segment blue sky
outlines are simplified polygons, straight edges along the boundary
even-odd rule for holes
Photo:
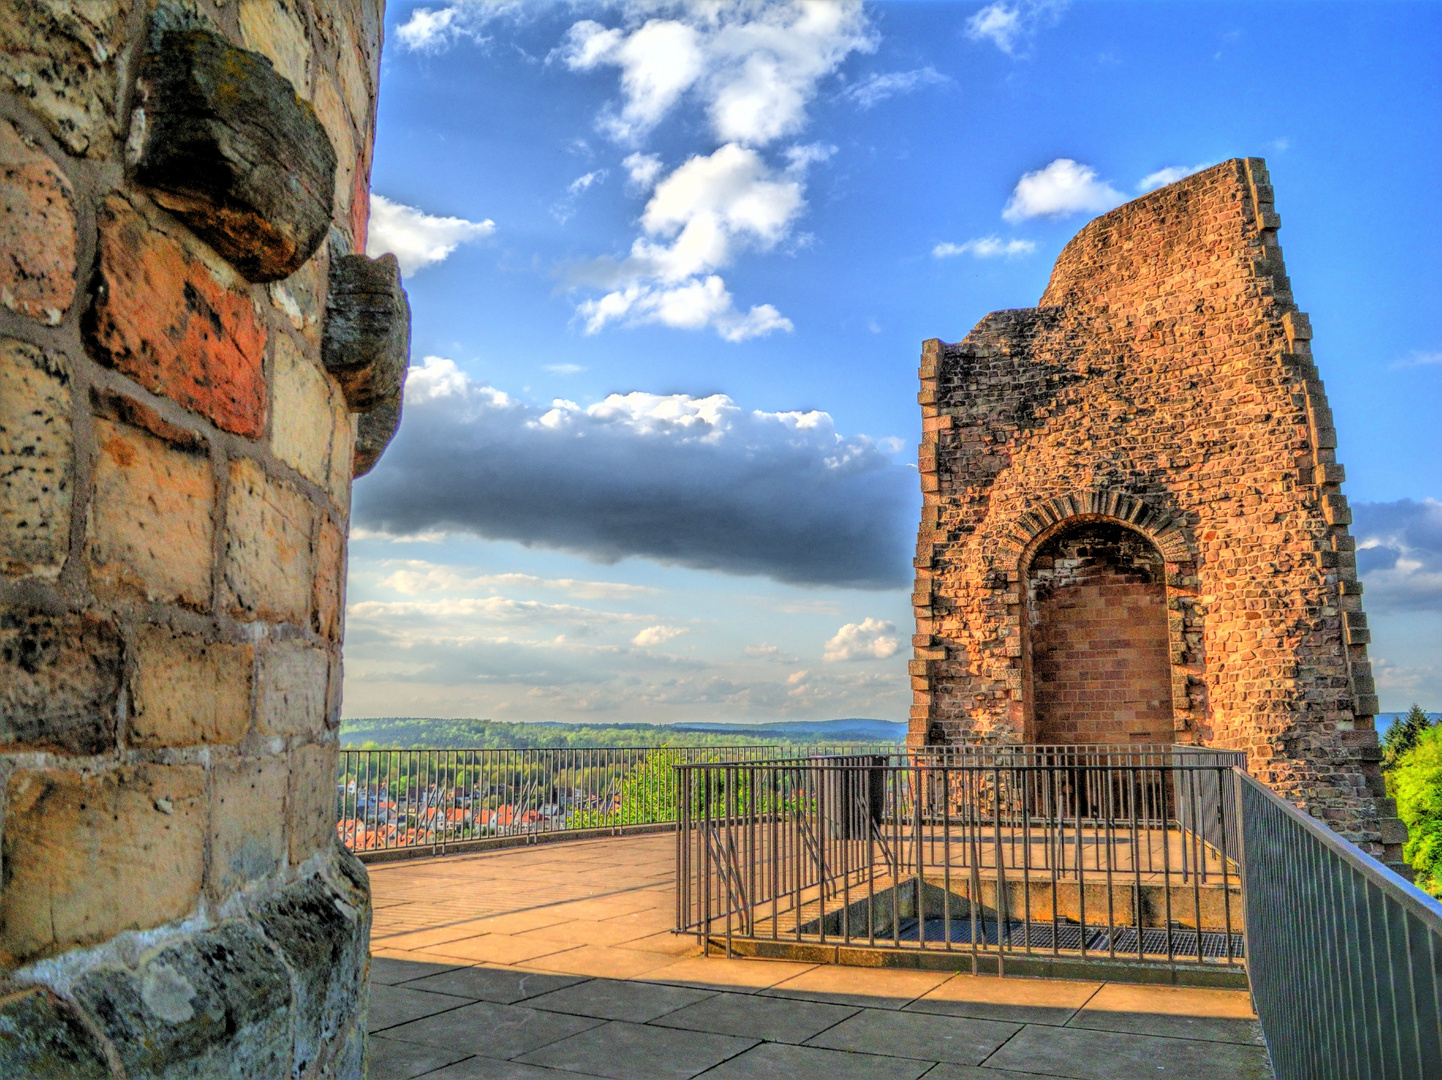
[[[1276,186],[1283,247],[1298,303],[1311,315],[1353,501],[1383,708],[1442,704],[1442,468],[1434,445],[1442,386],[1438,177],[1442,167],[1442,8],[1435,4],[689,3],[448,4],[389,4],[373,182],[372,249],[400,255],[414,312],[412,373],[401,435],[376,470],[356,484],[348,611],[346,713],[592,721],[772,720],[858,715],[904,720],[909,705],[910,557],[916,517],[916,361],[923,338],[961,339],[987,311],[1035,304],[1059,249],[1093,215],[1189,170],[1242,154],[1266,157]]]

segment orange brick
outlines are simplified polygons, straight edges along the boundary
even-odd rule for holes
[[[88,342],[97,359],[135,379],[146,388],[204,416],[218,427],[252,439],[263,433],[267,397],[263,369],[266,333],[247,285],[199,241],[177,229],[175,236],[151,223],[123,198],[108,198],[99,212],[99,277],[95,303],[87,323]]]

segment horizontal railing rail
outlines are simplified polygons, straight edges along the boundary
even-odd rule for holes
[[[1277,1080],[1421,1080],[1442,1077],[1442,905],[1238,769],[1232,786],[1242,828],[1248,970],[1254,1000]]]
[[[343,843],[363,858],[383,857],[390,853],[442,853],[460,844],[463,849],[604,831],[617,832],[675,822],[675,763],[737,761],[849,752],[855,744],[738,745],[734,746],[483,749],[341,749],[337,787],[338,832]],[[896,754],[901,748],[865,743],[866,747]]]
[[[1245,953],[1232,768],[1239,755],[1164,748],[1151,764],[1093,762],[1139,757],[1131,748],[1053,754],[1032,749],[844,756],[824,759],[678,764],[677,929],[733,948],[737,939],[961,953],[1240,968]]]

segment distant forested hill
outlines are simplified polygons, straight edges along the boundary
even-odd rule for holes
[[[705,723],[682,725],[623,724],[585,725],[558,723],[509,723],[475,719],[401,718],[368,718],[342,721],[340,736],[343,746],[355,748],[364,746],[505,749],[548,747],[752,745],[766,743],[845,742],[903,742],[905,735],[905,723],[866,719],[789,722],[764,725]]]

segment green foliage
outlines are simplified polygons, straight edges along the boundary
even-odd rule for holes
[[[1422,734],[1434,725],[1419,704],[1414,703],[1405,717],[1393,723],[1382,738],[1383,754],[1383,770],[1389,771],[1397,766],[1400,761],[1417,743]]]
[[[1442,725],[1429,725],[1414,739],[1412,747],[1398,758],[1389,777],[1389,784],[1398,803],[1399,815],[1408,826],[1410,837],[1404,849],[1404,857],[1415,870],[1417,885],[1434,895],[1442,896]]]

